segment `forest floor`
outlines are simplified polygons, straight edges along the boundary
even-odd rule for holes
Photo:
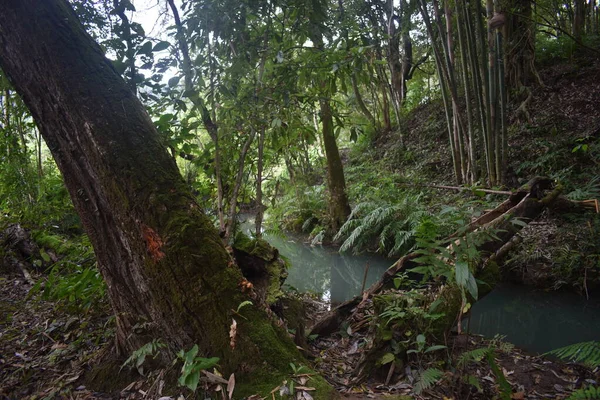
[[[0,399],[159,399],[162,395],[161,374],[148,374],[123,383],[121,390],[114,393],[95,392],[86,387],[85,375],[112,339],[113,321],[107,303],[96,304],[86,311],[67,308],[64,304],[41,300],[30,292],[34,284],[20,274],[3,272],[0,276]],[[579,63],[558,63],[540,70],[544,86],[535,89],[525,114],[515,112],[527,94],[516,95],[520,99],[512,104],[509,152],[515,179],[520,182],[535,174],[549,174],[569,181],[568,192],[579,190],[585,198],[600,186],[588,185],[600,168],[596,161],[600,140],[600,61],[584,60]],[[355,383],[353,376],[361,355],[361,346],[370,334],[366,322],[370,315],[362,315],[346,331],[311,342],[309,350],[315,357],[316,367],[343,396],[348,398],[433,399],[489,399],[497,396],[499,383],[490,363],[484,359],[467,364],[463,369],[446,371],[438,384],[418,395],[414,391],[410,366],[397,370],[384,369],[374,376],[379,380]],[[503,342],[486,340],[480,337],[453,334],[446,339],[446,358],[453,360],[466,350],[492,347],[496,364],[512,388],[512,399],[562,399],[585,382],[600,382],[600,374],[575,364],[563,363],[528,354]],[[441,107],[423,106],[418,108],[407,121],[410,138],[403,138],[407,149],[398,146],[398,136],[393,132],[384,133],[375,140],[380,158],[387,160],[400,172],[407,168],[417,170],[419,175],[430,182],[444,184],[452,181]],[[565,220],[550,211],[542,218],[544,229],[531,229],[517,253],[526,254],[528,248],[549,247],[564,243],[566,236],[569,243],[585,244],[598,235],[585,221]],[[550,255],[526,262],[515,262],[511,269],[522,279],[526,271],[533,285],[556,288],[556,256]],[[312,302],[310,318],[315,319],[323,313],[325,305]],[[589,289],[582,280],[574,276],[571,288],[582,291]],[[43,279],[43,275],[32,273],[32,281]],[[181,391],[187,399],[194,398],[190,393]],[[474,376],[469,383],[460,378]],[[214,398],[225,397],[224,390]],[[573,250],[583,250],[574,245]]]
[[[190,392],[182,389],[182,397],[170,397],[159,390],[162,374],[149,374],[123,383],[121,390],[108,393],[93,391],[86,387],[85,376],[102,350],[111,343],[111,316],[107,306],[83,314],[79,312],[71,313],[51,302],[42,301],[28,294],[33,286],[20,276],[4,276],[0,282],[0,311],[3,318],[0,322],[0,399],[156,399],[195,398]],[[311,343],[309,349],[317,358],[316,368],[339,392],[343,398],[438,399],[490,399],[496,396],[498,383],[493,370],[485,359],[470,363],[460,370],[446,372],[439,383],[418,395],[414,393],[414,384],[411,380],[411,367],[407,366],[404,371],[391,371],[387,368],[370,381],[357,383],[352,380],[361,354],[361,348],[370,333],[359,317],[353,323],[364,327],[319,339]],[[559,362],[528,354],[506,343],[490,341],[478,336],[453,335],[447,339],[448,357],[455,359],[465,351],[493,346],[495,361],[513,390],[512,399],[563,399],[586,381],[600,380],[600,376],[579,365]],[[317,319],[326,309],[326,304],[309,300],[312,317]],[[473,376],[473,384],[465,383],[464,376]],[[216,399],[222,395],[216,392]],[[365,320],[370,316],[362,315]]]

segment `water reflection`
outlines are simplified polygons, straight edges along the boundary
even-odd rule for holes
[[[475,304],[472,310],[470,324],[470,331],[488,337],[492,337],[496,334],[506,335],[506,340],[518,346],[531,352],[541,353],[571,344],[585,341],[600,340],[600,297],[588,300],[573,293],[535,291],[532,287],[503,284]],[[467,327],[466,319],[462,326]]]

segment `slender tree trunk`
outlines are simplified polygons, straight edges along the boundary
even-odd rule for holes
[[[330,199],[329,204],[331,223],[332,229],[336,231],[344,224],[351,211],[346,193],[344,171],[334,133],[333,118],[329,102],[328,100],[322,100],[320,106],[320,111],[323,134],[323,139],[327,161],[328,179],[328,183]]]
[[[377,64],[376,69],[378,73],[379,82],[381,90],[382,106],[382,113],[384,121],[384,127],[387,131],[391,131],[390,109],[389,105],[388,92],[389,94],[387,76],[382,70],[381,66]]]
[[[372,114],[366,106],[364,102],[358,86],[357,80],[355,74],[352,74],[351,79],[354,94],[359,108],[363,114],[368,119],[370,123],[373,127],[377,127],[376,121]]]
[[[327,164],[329,198],[329,213],[331,228],[336,232],[344,224],[351,211],[346,193],[344,172],[342,163],[334,132],[333,115],[331,108],[329,96],[327,92],[327,80],[320,78],[319,85],[321,89],[321,94],[319,102],[323,141]],[[324,50],[323,38],[320,32],[310,37],[318,50]]]
[[[228,219],[226,225],[225,234],[224,238],[226,242],[231,239],[236,223],[236,212],[238,195],[242,184],[245,160],[246,156],[255,136],[255,132],[253,131],[248,136],[240,152],[238,163],[238,169],[235,182],[230,200]]]
[[[489,182],[491,186],[497,185],[498,179],[496,169],[496,154],[497,128],[497,76],[496,59],[497,53],[495,33],[494,28],[489,24],[492,19],[494,10],[493,0],[486,0],[486,12],[488,23],[487,31],[488,49],[488,87],[487,91],[488,101],[488,121],[487,123],[489,128],[488,132],[487,149],[491,163],[488,173]]]
[[[444,56],[439,48],[427,8],[427,3],[423,0],[419,0],[419,6],[422,18],[424,20],[433,51],[436,64],[436,68],[440,83],[446,118],[450,149],[455,177],[458,183],[462,183],[462,174],[460,162],[460,157],[454,135],[453,114],[449,92],[449,75],[444,65]],[[442,37],[442,31],[438,29],[438,31]],[[439,40],[444,42],[443,38]]]
[[[580,42],[585,30],[585,11],[586,7],[585,0],[574,0],[574,11],[572,29],[572,36]]]
[[[460,49],[460,53],[462,68],[462,73],[466,107],[467,121],[467,130],[468,152],[469,169],[470,173],[469,182],[477,182],[478,176],[475,155],[473,124],[472,100],[471,96],[475,91],[471,89],[474,85],[469,74],[468,51],[467,36],[465,30],[466,22],[466,18],[461,9],[459,2],[455,2],[455,6],[457,21],[457,30]]]
[[[160,338],[174,352],[198,344],[203,356],[218,356],[223,374],[236,373],[238,384],[235,391],[242,397],[240,382],[252,382],[253,375],[276,383],[288,375],[290,362],[303,362],[286,333],[272,324],[259,304],[244,308],[244,318],[238,318],[233,310],[250,296],[238,287],[243,278],[241,272],[232,262],[218,234],[188,188],[143,106],[104,56],[102,49],[86,34],[66,0],[0,0],[0,66],[9,77],[29,108],[64,177],[65,183],[96,253],[98,267],[107,283],[107,290],[116,318],[116,345],[120,355],[128,354],[155,338]],[[237,328],[231,331],[232,317],[237,320]]]
[[[215,146],[215,156],[214,160],[215,172],[215,177],[217,185],[217,210],[219,221],[219,228],[221,233],[225,233],[226,229],[225,222],[223,184],[221,170],[221,157],[218,126],[211,116],[209,111],[204,104],[198,92],[194,90],[193,79],[193,73],[191,60],[185,34],[178,10],[173,0],[167,0],[174,17],[177,32],[176,37],[182,58],[182,68],[184,76],[185,88],[189,93],[189,97],[195,107],[200,113],[204,126]]]
[[[255,219],[255,233],[256,237],[262,237],[262,224],[264,213],[264,206],[262,202],[263,193],[262,191],[263,169],[263,165],[265,134],[265,129],[263,126],[259,134],[258,151],[257,170],[256,193],[256,197],[257,211]]]

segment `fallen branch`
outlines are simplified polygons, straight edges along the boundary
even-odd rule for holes
[[[440,189],[444,189],[460,191],[470,191],[475,192],[477,191],[492,194],[508,195],[512,195],[514,193],[510,191],[493,190],[491,189],[476,188],[462,187],[457,186],[435,185],[426,185],[426,187],[436,188]]]

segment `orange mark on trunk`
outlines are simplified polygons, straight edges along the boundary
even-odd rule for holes
[[[165,254],[161,249],[163,242],[158,233],[151,228],[143,224],[143,236],[147,246],[147,250],[154,262],[157,262],[164,258]]]

